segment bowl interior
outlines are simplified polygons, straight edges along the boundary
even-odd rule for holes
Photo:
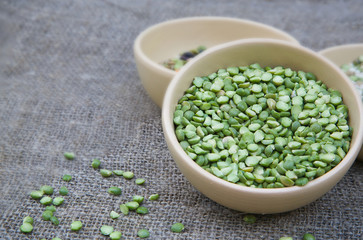
[[[351,111],[349,112],[350,124],[356,129],[362,130],[361,121],[362,112],[360,98],[356,92],[353,85],[347,77],[339,69],[339,68],[322,57],[308,49],[299,46],[276,40],[254,39],[248,39],[244,40],[240,40],[214,47],[213,52],[206,53],[192,60],[187,70],[182,69],[180,73],[171,83],[170,92],[174,92],[166,97],[163,102],[175,107],[177,103],[191,83],[194,77],[208,75],[216,71],[220,68],[225,68],[233,66],[240,66],[258,63],[262,66],[268,66],[272,67],[279,66],[289,67],[294,70],[301,70],[314,73],[318,79],[325,83],[329,87],[341,91],[345,103]],[[355,131],[352,139],[354,140],[359,131]],[[172,109],[169,114],[172,114]]]
[[[251,38],[270,38],[288,41],[295,44],[299,44],[298,41],[286,33],[277,29],[266,25],[251,21],[239,19],[220,17],[193,17],[189,18],[179,19],[165,22],[150,28],[139,37],[139,44],[141,52],[154,64],[158,64],[172,57],[176,57],[182,52],[190,50],[202,45],[208,48],[223,43],[240,39]]]

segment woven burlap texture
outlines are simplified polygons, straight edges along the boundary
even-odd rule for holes
[[[162,131],[160,110],[149,98],[138,77],[132,50],[134,40],[141,31],[154,24],[171,19],[192,16],[223,16],[247,19],[271,25],[287,32],[299,40],[301,44],[315,50],[319,50],[336,45],[363,41],[363,6],[360,0],[334,1],[292,1],[288,0],[226,1],[180,1],[172,0],[136,1],[116,0],[98,1],[80,0],[50,1],[2,0],[0,6],[0,239],[35,239],[59,237],[63,239],[109,239],[100,233],[99,228],[103,225],[110,225],[123,234],[123,239],[137,239],[136,234],[140,228],[149,229],[151,239],[278,239],[283,236],[290,236],[300,240],[305,232],[311,232],[319,239],[362,239],[363,205],[362,181],[363,163],[356,162],[341,182],[320,199],[302,208],[287,213],[259,216],[255,224],[246,224],[243,220],[245,213],[230,210],[211,201],[191,186],[178,169],[167,148]],[[60,186],[66,186],[70,191],[63,205],[57,208],[56,215],[60,221],[60,226],[54,226],[48,221],[40,220],[44,206],[29,197],[29,192],[45,184],[53,186],[57,196]],[[136,194],[147,196],[154,193],[160,194],[160,199],[154,202],[144,201],[150,212],[143,216],[135,213],[113,220],[108,216],[112,210],[119,211],[119,205],[129,200]],[[136,177],[146,178],[144,186],[137,186],[133,181],[119,177],[104,178],[90,166],[92,158],[100,158],[103,168],[134,171]],[[29,234],[22,234],[19,229],[23,217],[29,215],[34,218],[34,231]],[[186,227],[183,233],[178,234],[170,232],[170,225],[175,222],[182,222]],[[80,232],[71,232],[70,225],[73,220],[81,220],[84,226]],[[109,186],[121,186],[122,196],[112,196],[106,192]],[[72,151],[77,155],[74,161],[65,160],[62,153],[66,151]],[[71,174],[73,178],[70,182],[61,181],[64,174]]]

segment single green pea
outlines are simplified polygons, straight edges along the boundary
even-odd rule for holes
[[[113,231],[115,232],[112,232],[109,236],[111,240],[117,240],[121,239],[122,235],[122,233],[118,231]]]
[[[139,207],[139,203],[135,201],[133,201],[129,202],[125,203],[125,204],[128,208],[130,210],[135,210]]]
[[[112,175],[112,171],[105,169],[101,169],[100,172],[101,176],[104,177],[110,177]]]
[[[115,219],[119,218],[120,215],[116,212],[115,211],[111,211],[110,213],[110,217],[113,219]]]
[[[128,215],[129,213],[129,208],[125,205],[127,204],[121,204],[120,207],[121,214],[122,212],[124,215]]]
[[[256,222],[256,217],[253,215],[245,215],[243,218],[243,220],[247,223],[252,224]]]
[[[313,235],[309,233],[305,233],[303,236],[303,240],[315,240],[315,239],[314,235]]]
[[[159,199],[159,194],[153,194],[149,196],[149,200],[151,201],[155,201]]]
[[[63,175],[63,180],[67,182],[69,182],[72,178],[72,176],[68,174],[64,174],[66,175]]]
[[[137,185],[141,185],[145,183],[145,179],[141,178],[137,178],[135,181],[135,182]]]
[[[144,214],[143,215],[148,213],[149,212],[147,208],[142,206],[141,206],[136,209],[136,213],[140,214]]]
[[[71,224],[70,229],[73,231],[79,231],[82,227],[83,226],[81,221],[73,221]]]
[[[184,225],[181,223],[175,223],[170,227],[172,228],[170,228],[172,232],[179,233],[183,231],[184,229]]]
[[[45,210],[42,214],[42,219],[46,221],[49,221],[52,216],[53,216],[53,212],[48,210]]]
[[[49,211],[54,212],[56,211],[56,207],[53,205],[48,205],[50,206],[46,206],[45,210]]]
[[[134,173],[129,171],[123,173],[123,177],[126,179],[132,179],[134,177]]]
[[[47,185],[43,185],[42,187],[41,185],[40,192],[41,190],[44,194],[48,195],[52,195],[54,191],[53,187]]]
[[[114,228],[112,226],[104,225],[102,226],[101,226],[100,230],[102,234],[107,236],[111,234],[113,232]]]
[[[109,193],[116,196],[121,195],[122,192],[120,188],[118,187],[113,187],[115,186],[111,187],[108,189],[108,193]]]
[[[137,233],[138,237],[143,238],[148,238],[150,235],[149,231],[146,229],[139,229]]]
[[[100,167],[101,163],[102,162],[98,159],[93,159],[91,165],[94,169],[98,169]]]
[[[68,189],[64,186],[62,186],[59,190],[59,194],[63,196],[68,195]]]
[[[144,201],[144,197],[139,195],[134,195],[132,198],[132,200],[138,202],[140,204]]]
[[[27,223],[23,223],[20,227],[20,231],[24,233],[28,233],[32,232],[33,228],[32,224],[25,222]]]
[[[117,176],[123,176],[124,171],[122,170],[113,170],[113,173]]]
[[[44,194],[44,192],[39,190],[35,191],[32,191],[30,194],[30,195],[33,199],[38,200],[42,198]]]
[[[46,205],[50,205],[52,203],[53,199],[52,198],[48,196],[44,196],[40,201],[41,204]]]
[[[34,221],[32,217],[28,216],[27,216],[23,218],[23,223],[26,223],[33,224]]]
[[[55,197],[53,200],[53,204],[54,206],[58,206],[62,204],[64,201],[65,200],[61,197]]]
[[[59,221],[57,217],[56,216],[52,216],[51,215],[50,220],[54,226],[55,225],[58,226],[59,225]]]
[[[75,158],[75,154],[72,152],[66,152],[65,151],[64,156],[67,160],[73,160]]]

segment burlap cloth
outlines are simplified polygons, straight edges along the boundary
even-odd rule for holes
[[[27,1],[1,0],[0,5],[0,224],[0,239],[50,239],[57,236],[63,239],[109,239],[101,235],[99,229],[103,224],[111,225],[123,233],[124,239],[136,239],[137,229],[145,228],[150,230],[150,239],[278,239],[283,236],[290,236],[300,240],[305,232],[311,232],[319,239],[362,239],[363,201],[362,184],[363,162],[356,162],[344,178],[329,192],[318,200],[304,207],[288,213],[258,216],[256,224],[248,225],[243,220],[245,214],[225,208],[208,199],[192,187],[177,168],[167,148],[162,131],[160,110],[149,98],[142,86],[137,74],[132,49],[136,36],[147,27],[163,21],[181,17],[210,15],[243,18],[271,25],[289,33],[299,40],[301,44],[317,51],[331,46],[363,41],[363,5],[361,0],[321,1],[260,0],[256,1],[169,1],[160,0],[148,1],[135,0],[131,1],[78,1]],[[45,184],[51,185],[58,191],[61,186],[67,186],[70,192],[56,212],[61,223],[58,227],[40,219],[44,206],[29,197],[28,192]],[[147,196],[153,193],[160,193],[160,200],[153,202],[146,201],[145,206],[149,207],[150,213],[143,216],[133,213],[128,216],[113,220],[108,216],[111,210],[119,211],[119,204],[128,201],[134,193]],[[104,178],[89,166],[94,157],[101,159],[103,168],[128,170],[147,180],[143,187],[119,177]],[[33,232],[27,235],[20,232],[21,219],[28,214],[35,219]],[[173,222],[182,222],[186,227],[184,232],[178,235],[168,230]],[[82,220],[84,227],[80,232],[71,232],[69,225],[74,220]],[[106,191],[109,186],[120,186],[124,193],[120,196],[111,196]],[[62,155],[64,151],[72,151],[77,155],[75,160],[67,162]],[[74,178],[68,183],[61,180],[64,173],[70,173]]]

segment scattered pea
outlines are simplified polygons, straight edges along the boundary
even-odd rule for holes
[[[159,194],[153,194],[149,196],[149,200],[151,201],[155,201],[159,199]]]
[[[252,224],[256,222],[256,217],[253,215],[245,215],[243,218],[243,220],[247,223]]]
[[[170,227],[172,228],[170,228],[172,232],[179,233],[183,231],[184,229],[184,225],[181,223],[175,223]]]
[[[149,212],[147,208],[143,206],[141,206],[137,208],[136,211],[138,214],[143,214],[143,215],[148,213]]]
[[[20,227],[21,232],[26,233],[30,233],[33,229],[33,228],[32,224],[25,222],[27,223],[23,223]]]
[[[104,177],[110,177],[112,175],[112,171],[105,169],[101,169],[100,172],[101,176]]]
[[[64,201],[65,200],[61,197],[55,197],[53,200],[53,204],[54,206],[58,206],[62,204]]]
[[[53,212],[48,210],[45,210],[42,214],[42,219],[46,221],[49,221],[52,216],[53,216]]]
[[[91,165],[94,169],[98,169],[99,168],[101,163],[100,160],[95,158],[94,160],[93,158]]]
[[[63,175],[63,180],[67,182],[69,182],[72,178],[72,176],[68,174],[64,174],[66,175]]]
[[[139,202],[137,203],[141,204],[144,200],[144,197],[139,195],[135,195],[132,197],[133,201]]]
[[[107,236],[111,234],[113,232],[114,228],[112,226],[104,225],[102,226],[101,226],[100,230],[102,234]]]
[[[315,239],[314,235],[313,235],[309,233],[305,233],[303,236],[303,240],[315,240]]]
[[[121,204],[120,207],[121,214],[122,212],[124,215],[128,215],[129,213],[129,208],[125,205],[127,204]]]
[[[117,176],[123,176],[124,171],[120,170],[113,170],[113,173]]]
[[[111,211],[110,213],[110,217],[113,219],[115,219],[119,218],[120,215],[116,212],[115,211]]]
[[[115,231],[113,232],[109,235],[110,239],[114,240],[118,240],[121,239],[122,235],[122,233],[118,231]]]
[[[146,179],[141,178],[137,178],[135,181],[135,182],[137,185],[141,185],[144,184],[145,180]]]
[[[150,235],[149,231],[146,229],[139,229],[137,233],[138,237],[143,238],[148,238]]]
[[[38,200],[42,198],[44,194],[43,191],[38,190],[36,191],[32,191],[30,194],[30,195],[33,199]]]
[[[28,216],[27,216],[23,218],[23,223],[26,223],[33,224],[34,221],[32,217]]]
[[[49,211],[54,212],[56,211],[56,207],[53,205],[48,205],[50,206],[46,206],[45,210]]]
[[[52,216],[51,215],[50,220],[52,223],[53,224],[57,226],[59,225],[59,221],[57,217],[56,216]]]
[[[129,171],[123,173],[123,177],[126,179],[132,179],[134,177],[134,173]]]
[[[135,210],[139,207],[139,203],[135,201],[133,201],[129,202],[125,203],[125,204],[129,210]]]
[[[68,189],[64,186],[62,186],[59,190],[59,194],[63,196],[68,195]]]
[[[120,188],[118,187],[111,187],[108,189],[108,193],[109,193],[116,196],[121,195],[121,191],[122,192]]]
[[[43,185],[40,189],[40,192],[41,190],[44,194],[48,195],[52,195],[54,191],[53,187],[47,185]]]
[[[72,231],[79,231],[82,227],[82,222],[80,221],[74,221],[72,222],[70,227]]]
[[[41,204],[46,205],[50,205],[52,203],[53,199],[52,198],[48,196],[44,196],[40,201]]]
[[[66,152],[65,151],[64,156],[67,160],[73,160],[75,158],[75,154],[72,152]]]

